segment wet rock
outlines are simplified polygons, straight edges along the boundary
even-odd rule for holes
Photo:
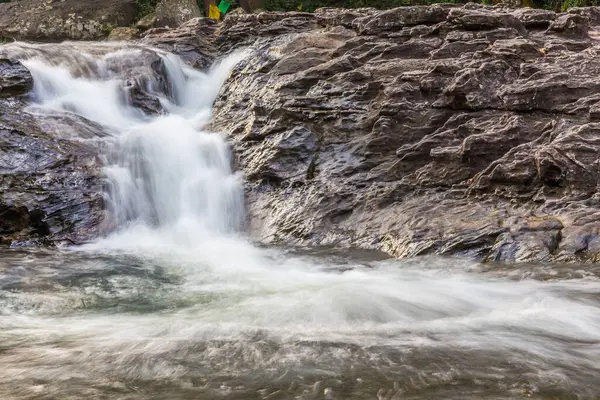
[[[595,26],[596,25],[600,25],[600,7],[572,7],[567,12],[568,14],[577,15],[588,19],[590,24]]]
[[[0,59],[0,97],[9,97],[21,95],[28,93],[33,86],[33,78],[28,70],[20,62],[7,59]]]
[[[201,12],[196,1],[197,0],[160,0],[156,7],[156,25],[159,27],[166,27],[175,28],[187,22],[192,19],[203,16]]]
[[[166,113],[157,94],[149,93],[137,82],[131,80],[126,88],[127,99],[126,99],[127,103],[135,107],[148,115],[156,115]]]
[[[10,206],[3,204],[0,207],[0,234],[12,234],[15,232],[20,232],[28,228],[29,224],[29,213],[26,207]]]
[[[449,10],[438,5],[432,6],[422,6],[400,7],[388,11],[378,12],[359,20],[357,27],[361,34],[370,35],[380,35],[386,32],[392,32],[404,27],[420,25],[435,24],[446,20]]]
[[[106,37],[114,27],[129,26],[134,22],[137,10],[136,0],[66,0],[49,2],[45,0],[20,0],[0,4],[0,37],[21,40],[49,41],[76,40],[94,40]]]
[[[465,8],[456,8],[449,11],[448,18],[447,17],[449,23],[466,30],[482,30],[496,28],[512,28],[516,30],[521,34],[525,35],[527,31],[526,30],[524,24],[520,21],[518,17],[508,13],[494,12],[488,12],[476,10],[472,10]]]
[[[318,27],[317,21],[314,14],[297,12],[283,13],[264,12],[259,14],[243,14],[233,15],[223,21],[219,28],[215,42],[221,54],[227,54],[236,49],[252,45],[258,39],[267,40],[271,40],[275,38],[280,38],[284,35],[309,31]]]
[[[103,132],[74,117],[66,116],[59,117],[35,118],[18,110],[24,106],[11,100],[3,102],[0,117],[0,237],[15,242],[31,241],[50,244],[55,240],[67,239],[71,242],[78,242],[90,239],[98,235],[103,215],[102,185],[96,149],[80,140],[70,140],[67,135],[68,129],[84,132],[88,130],[98,137]],[[54,132],[61,132],[62,136]]]
[[[220,50],[225,54],[240,46],[253,46],[253,53],[235,69],[217,101],[212,129],[229,133],[240,165],[247,177],[248,231],[261,241],[303,244],[331,244],[376,249],[401,257],[429,254],[458,254],[496,262],[561,261],[587,261],[600,259],[600,218],[598,214],[598,138],[600,56],[586,30],[596,10],[557,14],[549,11],[468,5],[464,7],[410,7],[386,11],[321,9],[313,15],[293,13],[239,16],[227,20],[216,33]]]

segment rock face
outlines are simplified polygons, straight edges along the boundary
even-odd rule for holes
[[[0,37],[7,39],[44,41],[60,41],[69,39],[80,40],[93,40],[106,37],[113,27],[128,26],[134,22],[137,11],[136,0],[64,0],[58,1],[36,0],[19,0],[0,4]]]
[[[191,19],[203,16],[197,4],[196,0],[160,0],[156,7],[156,25],[159,27],[170,27],[172,28],[177,27]]]
[[[469,4],[464,7],[449,6],[407,7],[387,11],[323,9],[314,14],[296,13],[229,16],[216,34],[221,54],[243,46],[251,46],[255,51],[236,68],[217,101],[212,129],[228,133],[247,180],[248,230],[260,241],[318,245],[337,244],[382,250],[400,258],[424,254],[460,254],[497,262],[597,261],[600,257],[600,43],[594,37],[597,8],[585,8],[562,14],[541,10],[523,9],[513,10]]]
[[[25,104],[24,96],[32,88],[33,80],[28,70],[16,62],[0,58],[0,181],[0,244],[10,243],[14,240],[36,240],[49,245],[61,240],[74,241],[95,236],[102,221],[102,188],[98,172],[99,166],[96,157],[97,151],[80,141],[69,140],[70,135],[91,137],[102,134],[100,129],[96,129],[75,117],[63,116],[38,119],[23,111]]]

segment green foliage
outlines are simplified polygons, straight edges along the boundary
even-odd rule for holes
[[[569,9],[569,8],[578,7],[583,7],[592,4],[588,4],[588,3],[592,3],[585,0],[563,0],[561,6],[561,11],[565,11]]]
[[[156,6],[158,2],[158,0],[136,0],[137,8],[138,19],[155,11]]]
[[[388,0],[264,0],[264,9],[271,11],[295,11],[300,10],[309,12],[313,12],[318,8],[325,7],[356,8],[371,7],[379,9],[388,9],[402,6],[419,5],[424,5],[438,3],[465,3],[467,0]],[[482,2],[488,2],[491,4],[492,0],[482,0]]]
[[[599,6],[600,4],[600,0],[532,0],[530,5],[534,8],[541,8],[551,10],[558,12],[562,12],[566,11],[570,8],[576,7]]]
[[[111,24],[105,24],[107,25],[103,25],[101,29],[104,34],[104,35],[108,36],[114,28],[115,27]]]

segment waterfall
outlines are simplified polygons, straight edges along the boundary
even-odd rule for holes
[[[219,62],[208,72],[197,71],[186,65],[175,55],[143,47],[117,44],[67,43],[49,45],[15,44],[7,46],[9,54],[22,60],[34,78],[32,111],[44,113],[68,112],[76,114],[102,126],[111,134],[103,142],[107,187],[107,215],[118,234],[133,229],[139,230],[132,236],[142,240],[141,232],[158,231],[163,238],[168,237],[180,243],[192,243],[207,235],[225,235],[238,231],[243,218],[243,183],[240,175],[232,172],[230,148],[221,135],[202,130],[211,117],[211,107],[230,71],[243,55],[237,54]],[[160,114],[148,115],[128,102],[132,87],[159,102]]]

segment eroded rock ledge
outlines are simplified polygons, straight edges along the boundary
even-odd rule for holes
[[[462,254],[490,261],[515,262],[555,261],[592,262],[600,258],[600,160],[600,43],[595,38],[595,26],[600,24],[600,8],[575,8],[564,14],[532,9],[511,10],[468,4],[464,7],[447,6],[409,7],[387,11],[323,9],[314,14],[294,13],[228,16],[216,34],[221,54],[249,45],[256,51],[236,69],[217,102],[213,129],[228,132],[246,176],[250,232],[260,241],[302,244],[337,244],[382,250],[400,258],[425,254]]]

